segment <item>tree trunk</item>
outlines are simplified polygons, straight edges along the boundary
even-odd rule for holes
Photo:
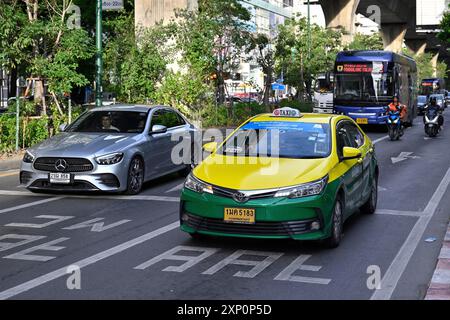
[[[41,116],[43,116],[47,114],[47,110],[46,106],[44,90],[44,81],[40,79],[39,80],[35,80],[34,99],[34,101],[35,103],[40,105],[41,107]]]
[[[270,103],[271,86],[273,81],[272,77],[272,73],[270,69],[268,69],[265,76],[265,87],[263,101],[264,104],[267,112],[271,112]]]
[[[303,58],[303,54],[300,54],[300,78],[299,95],[299,100],[300,102],[304,102],[304,73]]]
[[[224,104],[225,100],[225,86],[223,72],[221,71],[218,72],[217,80],[218,98],[219,105],[220,104]]]

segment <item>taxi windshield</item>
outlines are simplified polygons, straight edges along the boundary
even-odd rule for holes
[[[252,157],[267,157],[299,159],[312,159],[325,158],[329,156],[331,151],[331,136],[329,124],[279,121],[265,121],[263,122],[250,122],[246,124],[233,134],[218,151],[217,153],[225,155]]]

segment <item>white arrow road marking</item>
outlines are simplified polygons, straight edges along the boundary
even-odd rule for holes
[[[382,191],[386,191],[389,189],[382,187],[378,186],[378,190],[384,192]]]
[[[0,300],[4,300],[25,292],[56,279],[67,275],[67,267],[70,265],[77,265],[80,269],[115,255],[128,249],[152,239],[166,233],[179,227],[179,222],[177,221],[148,233],[104,251],[89,257],[67,265],[61,268],[48,273],[6,290],[0,292]]]
[[[401,162],[408,159],[417,159],[421,158],[417,156],[412,156],[413,152],[401,152],[398,157],[391,157],[391,160],[393,164],[395,164],[399,162]]]

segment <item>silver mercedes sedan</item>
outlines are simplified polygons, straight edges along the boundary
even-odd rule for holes
[[[28,149],[23,159],[20,172],[20,183],[32,191],[45,190],[74,191],[93,191],[124,192],[128,194],[139,194],[145,181],[178,171],[186,174],[191,168],[191,162],[173,158],[173,150],[180,141],[184,139],[184,143],[193,148],[197,129],[181,114],[172,108],[163,106],[136,106],[119,105],[97,108],[85,112],[59,134]]]

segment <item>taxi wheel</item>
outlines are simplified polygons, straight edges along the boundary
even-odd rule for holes
[[[334,248],[338,247],[342,239],[343,231],[343,201],[341,197],[342,196],[338,196],[335,203],[333,211],[331,231],[331,234],[329,238],[325,239],[324,243],[326,247],[330,248]]]
[[[132,159],[132,160],[129,167],[128,174],[127,189],[124,194],[131,195],[135,195],[140,193],[142,189],[144,181],[144,163],[142,159],[138,157],[136,157]]]
[[[378,181],[377,177],[374,177],[372,183],[370,196],[366,203],[360,208],[360,211],[365,214],[374,214],[376,210],[377,206],[378,190]]]

